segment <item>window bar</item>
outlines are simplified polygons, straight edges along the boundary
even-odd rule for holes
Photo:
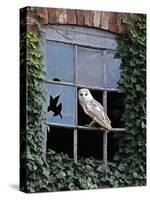
[[[77,87],[78,73],[77,58],[77,45],[75,45],[74,61],[74,67],[75,65],[74,69],[74,73],[75,87],[75,123],[77,127],[78,124],[78,94]],[[77,138],[78,140],[77,136],[77,132],[78,134],[76,127],[74,130],[73,142],[74,140],[73,144],[73,148],[74,162],[77,163]]]
[[[103,160],[105,165],[107,166],[107,131],[105,131],[103,135]],[[103,65],[104,69],[104,86],[106,89],[107,85],[107,74],[106,67],[106,63],[105,58],[106,52],[104,49],[103,53],[104,59],[104,67]],[[107,90],[104,90],[103,95],[103,104],[104,110],[106,113],[107,115]]]
[[[74,143],[73,141],[73,152],[74,162],[77,163],[77,129],[74,129],[74,133],[72,134],[74,134],[73,139]]]
[[[87,130],[99,132],[101,131],[104,132],[102,129],[94,127],[82,126],[76,126],[64,124],[60,124],[54,123],[45,122],[45,124],[48,126],[55,127],[57,127],[55,126],[60,127],[68,129]],[[119,134],[121,132],[126,132],[126,129],[124,128],[113,128],[109,131],[112,132],[117,132]]]
[[[69,82],[61,81],[47,80],[44,82],[57,85],[65,85],[70,86],[74,86],[76,85],[70,82],[69,84]]]
[[[105,131],[103,135],[103,160],[105,165],[107,165],[107,131]],[[107,91],[104,91],[103,94],[103,102],[104,110],[107,114]]]
[[[79,88],[87,88],[91,90],[104,91],[104,90],[118,92],[122,92],[120,90],[115,88],[111,88],[97,87],[89,86],[85,85],[81,84],[83,85],[78,85]],[[60,83],[60,81],[56,81],[50,80],[46,79],[48,80],[45,80],[45,83],[48,83],[58,85],[64,85],[71,86],[75,86],[75,84],[70,82],[61,81]]]

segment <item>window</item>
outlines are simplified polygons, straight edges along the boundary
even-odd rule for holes
[[[44,53],[44,60],[46,68],[47,101],[46,108],[46,122],[47,126],[50,126],[50,131],[47,131],[47,149],[51,148],[58,152],[63,152],[67,153],[77,161],[77,158],[84,156],[85,157],[92,156],[98,159],[103,159],[106,164],[108,159],[113,158],[113,154],[115,147],[113,137],[113,135],[124,131],[124,125],[121,119],[121,114],[124,109],[122,102],[123,96],[119,91],[117,87],[117,82],[120,75],[120,60],[114,58],[116,51],[116,36],[113,34],[95,29],[71,26],[60,26],[51,26],[44,28],[43,42],[41,46],[42,50]],[[101,102],[112,123],[112,129],[109,134],[95,127],[87,127],[86,125],[90,123],[91,119],[85,114],[79,104],[77,95],[80,88],[89,88],[94,98]],[[113,147],[113,151],[109,149]]]

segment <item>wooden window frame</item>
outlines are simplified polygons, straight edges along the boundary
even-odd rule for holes
[[[42,27],[41,32],[42,41],[40,47],[40,48],[43,53],[43,60],[45,68],[46,68],[46,42],[47,40],[51,41],[64,42],[62,43],[73,44],[75,47],[75,55],[73,59],[74,59],[75,67],[75,83],[65,82],[62,81],[60,82],[55,81],[46,79],[44,83],[49,84],[74,86],[76,92],[75,96],[77,97],[77,92],[78,88],[87,88],[91,90],[103,91],[102,92],[103,102],[103,106],[106,113],[107,113],[107,92],[111,91],[120,93],[119,89],[113,88],[108,88],[107,85],[107,79],[106,66],[104,62],[104,87],[93,87],[85,85],[78,85],[77,80],[78,73],[77,68],[78,70],[77,53],[77,47],[80,46],[92,48],[102,50],[105,54],[105,50],[109,50],[116,51],[117,44],[116,39],[117,35],[112,33],[92,28],[80,27],[76,26],[58,25],[48,25],[50,26]],[[75,120],[76,126],[64,124],[50,123],[46,122],[46,125],[53,127],[60,127],[69,128],[74,130],[73,135],[73,153],[74,161],[77,162],[77,158],[78,144],[77,145],[78,130],[87,130],[99,132],[100,131],[98,128],[81,126],[78,125],[78,112],[77,114],[78,108],[78,101],[76,97],[75,100],[75,106],[76,104],[75,113]],[[107,146],[107,136],[108,132],[103,130],[103,160],[105,165],[107,165],[107,153],[108,155]],[[126,128],[113,128],[109,132],[124,132]]]

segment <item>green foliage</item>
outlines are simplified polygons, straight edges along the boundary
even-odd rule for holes
[[[23,140],[25,147],[24,152],[21,152],[21,162],[25,167],[24,176],[28,177],[26,182],[21,184],[21,189],[28,192],[46,191],[46,189],[48,182],[49,172],[47,168],[47,164],[44,158],[43,153],[43,146],[42,146],[45,134],[42,131],[43,104],[45,99],[45,95],[44,91],[42,87],[42,82],[44,79],[44,75],[42,61],[42,53],[38,50],[39,44],[39,38],[34,34],[30,32],[21,34],[21,42],[20,46],[21,50],[21,67],[26,68],[26,78],[27,82],[26,86],[27,90],[26,94],[27,96],[26,104],[27,102],[26,111],[26,117],[27,115],[26,124],[26,133],[24,141]],[[25,71],[21,71],[22,74]],[[23,138],[21,135],[21,141]]]
[[[133,186],[137,185],[139,186],[144,184],[143,180],[143,176],[142,176],[138,174],[137,175],[136,168],[133,174],[128,171],[128,164],[126,163],[116,163],[118,162],[113,163],[109,162],[107,167],[105,166],[103,162],[95,159],[91,157],[92,158],[82,158],[76,163],[65,154],[61,153],[57,153],[51,150],[50,149],[47,155],[47,162],[49,166],[49,171],[50,173],[48,185],[48,191],[58,191],[67,190],[90,189],[105,188],[116,187]]]
[[[52,191],[87,189],[91,189],[112,187],[135,186],[145,185],[146,179],[146,165],[145,161],[146,157],[145,153],[146,133],[145,135],[146,123],[146,87],[145,83],[146,73],[146,20],[144,15],[132,15],[124,19],[124,23],[128,24],[128,32],[118,40],[118,55],[116,55],[122,59],[122,71],[119,83],[121,88],[125,95],[125,112],[123,116],[127,132],[120,135],[116,133],[116,141],[119,145],[119,151],[114,157],[114,163],[109,162],[107,167],[103,165],[102,161],[99,161],[92,158],[81,159],[76,163],[66,155],[62,153],[56,153],[50,149],[47,155],[47,161],[43,155],[43,142],[45,135],[42,131],[43,105],[45,101],[45,94],[42,87],[42,83],[44,79],[44,75],[42,61],[42,53],[38,50],[40,41],[38,36],[30,32],[22,34],[20,48],[21,46],[21,65],[26,69],[27,77],[27,126],[26,133],[21,133],[21,141],[25,146],[24,150],[21,154],[21,163],[24,167],[25,174],[22,175],[26,177],[25,182],[21,186],[23,191],[29,192]],[[26,71],[22,70],[23,74]]]
[[[128,29],[127,34],[121,36],[118,40],[118,52],[117,57],[121,58],[122,62],[121,69],[121,77],[119,82],[120,88],[124,93],[125,99],[125,113],[123,114],[123,118],[125,122],[125,126],[127,131],[124,135],[124,137],[118,137],[120,146],[119,151],[118,160],[128,164],[128,169],[129,173],[133,175],[133,180],[130,181],[133,183],[140,184],[142,181],[145,185],[146,171],[146,15],[127,15],[124,19],[124,23],[126,24]],[[137,178],[139,178],[139,182],[135,183]]]

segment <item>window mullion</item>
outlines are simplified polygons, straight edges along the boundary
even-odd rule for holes
[[[107,144],[108,146],[107,141],[107,131],[105,131],[103,135],[103,160],[105,165],[107,165],[107,159],[108,155],[106,154],[108,154],[107,149]],[[107,88],[107,78],[106,63],[106,55],[105,57],[106,53],[106,50],[104,50],[103,53],[103,62],[104,60],[103,66],[104,72],[103,70],[104,74],[104,88]],[[103,95],[103,105],[105,113],[107,114],[107,90],[104,90]]]
[[[72,134],[74,134],[73,139],[74,143],[73,141],[73,152],[74,162],[77,163],[77,129],[74,129],[74,133]]]
[[[78,70],[77,55],[77,45],[75,45],[74,50],[74,72],[75,88],[75,94],[76,92],[75,97],[75,123],[77,127],[78,124],[78,92],[77,88],[78,74]],[[74,130],[73,142],[74,140],[73,145],[73,150],[74,160],[77,164],[77,149],[78,145],[77,147],[78,134],[77,136],[78,132],[76,128]]]

